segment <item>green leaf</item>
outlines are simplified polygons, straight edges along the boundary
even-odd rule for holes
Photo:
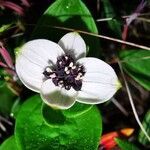
[[[50,107],[44,104],[42,110],[43,116],[46,121],[50,124],[58,124],[62,122],[66,119],[66,117],[70,118],[74,117],[73,118],[78,116],[81,115],[87,111],[88,111],[94,106],[92,105],[87,105],[76,102],[74,105],[74,106],[67,110],[60,110],[50,109]],[[54,114],[56,115],[53,115]]]
[[[115,140],[118,145],[121,149],[122,150],[141,150],[138,148],[133,144],[127,141],[116,138]]]
[[[15,119],[16,118],[19,111],[21,107],[22,103],[20,98],[17,98],[13,104],[12,108],[11,109],[11,117],[12,115]]]
[[[5,72],[3,68],[1,66],[0,69],[0,87],[4,86],[5,80]]]
[[[13,23],[9,24],[3,25],[0,27],[0,34],[5,31],[9,29],[12,24]]]
[[[121,38],[121,34],[122,34],[121,30],[121,26],[120,22],[116,19],[115,18],[113,19],[108,21],[108,25],[111,30],[113,33],[114,34],[119,38]],[[115,12],[110,2],[110,0],[102,0],[103,5],[104,7],[105,17],[108,18],[112,18],[116,16]]]
[[[15,136],[12,136],[10,137],[6,140],[4,141],[0,147],[0,150],[18,150],[15,139]]]
[[[0,88],[4,85],[5,81],[2,75],[0,75]]]
[[[102,129],[102,125],[101,118],[100,114],[98,110],[95,106],[86,105],[84,106],[76,103],[73,107],[68,110],[56,110],[51,108],[45,105],[43,107],[41,98],[38,95],[31,98],[24,103],[21,108],[17,117],[15,130],[16,140],[19,145],[20,149],[25,150],[32,150],[36,149],[43,150],[57,150],[59,149],[64,150],[68,150],[72,149],[75,150],[88,149],[97,150]]]
[[[142,123],[142,124],[146,131],[149,136],[150,134],[150,109],[146,114]],[[138,139],[140,143],[147,147],[150,146],[150,142],[149,141],[145,135],[142,131],[141,129],[139,133]]]
[[[150,90],[150,52],[146,50],[124,50],[126,51],[121,51],[119,56],[122,62],[123,68],[130,76],[142,86],[146,89],[149,90]]]
[[[38,24],[36,26],[34,31],[32,35],[32,39],[39,38],[45,38],[53,41],[58,42],[61,37],[68,32],[71,32],[59,29],[52,28],[52,27],[57,26],[61,27],[72,28],[76,30],[81,30],[98,34],[98,31],[96,25],[92,16],[91,15],[91,14],[87,8],[81,0],[56,0],[45,12],[39,20]],[[89,55],[96,56],[98,57],[100,54],[100,50],[99,39],[96,37],[91,36],[83,34],[82,36],[89,47]]]
[[[0,113],[2,113],[4,115],[9,115],[11,111],[11,108],[14,102],[15,98],[16,97],[14,93],[12,93],[12,92],[8,87],[6,83],[4,85],[0,87]]]

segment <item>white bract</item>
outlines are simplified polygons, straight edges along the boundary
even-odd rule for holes
[[[119,89],[120,85],[117,76],[112,67],[103,61],[99,59],[90,57],[86,57],[86,46],[84,41],[78,33],[74,32],[70,32],[62,37],[58,43],[58,44],[48,40],[44,39],[38,39],[30,41],[23,45],[16,59],[16,69],[18,76],[25,86],[30,89],[36,92],[40,93],[42,100],[47,104],[53,107],[61,109],[67,109],[71,107],[76,101],[83,103],[90,104],[95,104],[102,103],[110,99],[115,93]]]

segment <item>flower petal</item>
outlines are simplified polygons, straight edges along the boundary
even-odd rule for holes
[[[57,57],[63,54],[65,54],[64,53],[60,46],[57,44],[53,42],[47,40],[41,39],[37,39],[39,40],[34,40],[26,43],[21,49],[16,59],[16,71],[20,79],[24,84],[27,87],[32,90],[36,92],[39,92],[43,81],[44,79],[43,70],[44,72],[45,67],[50,66],[53,64],[55,64],[57,60]]]
[[[80,35],[76,32],[71,32],[69,33],[68,33],[62,37],[58,43],[62,48],[65,52],[66,53],[71,54],[69,55],[76,57],[74,58],[78,59],[82,57],[85,57],[86,55],[86,45],[84,41]]]
[[[50,78],[49,80],[45,81],[42,86],[41,91],[41,96],[44,102],[49,105],[56,108],[63,109],[67,109],[71,107],[75,102],[75,97],[76,99],[77,92],[71,88],[70,90],[66,90],[63,88],[61,88],[57,86],[56,87]]]
[[[57,60],[57,56],[58,58],[59,56],[64,54],[64,52],[61,47],[57,44],[51,41],[44,39],[35,39],[37,40],[33,40],[28,42],[21,48],[20,53],[19,53],[17,58],[20,57],[25,57],[36,64],[37,64],[43,67],[43,66],[48,65],[55,64]]]
[[[78,63],[83,64],[85,68],[86,72],[83,78],[82,86],[81,90],[78,94],[77,101],[84,103],[93,104],[102,103],[110,99],[120,87],[119,82],[117,76],[112,67],[103,61],[99,59],[95,58],[83,58],[79,60],[78,59]]]
[[[19,59],[18,59],[16,63],[16,71],[19,78],[26,87],[36,92],[40,92],[40,90],[44,77],[43,72],[43,68],[42,68],[39,66],[31,62],[27,59],[23,57]]]

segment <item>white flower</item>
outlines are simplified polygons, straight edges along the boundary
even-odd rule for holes
[[[86,57],[86,46],[84,41],[79,34],[75,32],[71,32],[63,36],[57,44],[51,41],[44,39],[38,39],[27,42],[21,49],[16,59],[16,70],[18,75],[20,79],[26,87],[36,92],[40,93],[42,100],[48,105],[62,109],[67,109],[71,107],[76,101],[83,103],[90,104],[95,104],[102,103],[110,99],[115,93],[119,88],[120,85],[116,74],[110,65],[99,59],[90,57]]]

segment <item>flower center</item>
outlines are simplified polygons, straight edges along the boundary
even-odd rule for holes
[[[82,79],[85,73],[85,69],[84,66],[77,63],[74,60],[70,55],[63,55],[57,58],[57,60],[56,65],[52,67],[48,66],[45,69],[43,73],[47,79],[52,79],[53,83],[57,86],[64,88],[67,90],[70,90],[71,86],[73,88],[77,91],[81,90],[82,84]]]

